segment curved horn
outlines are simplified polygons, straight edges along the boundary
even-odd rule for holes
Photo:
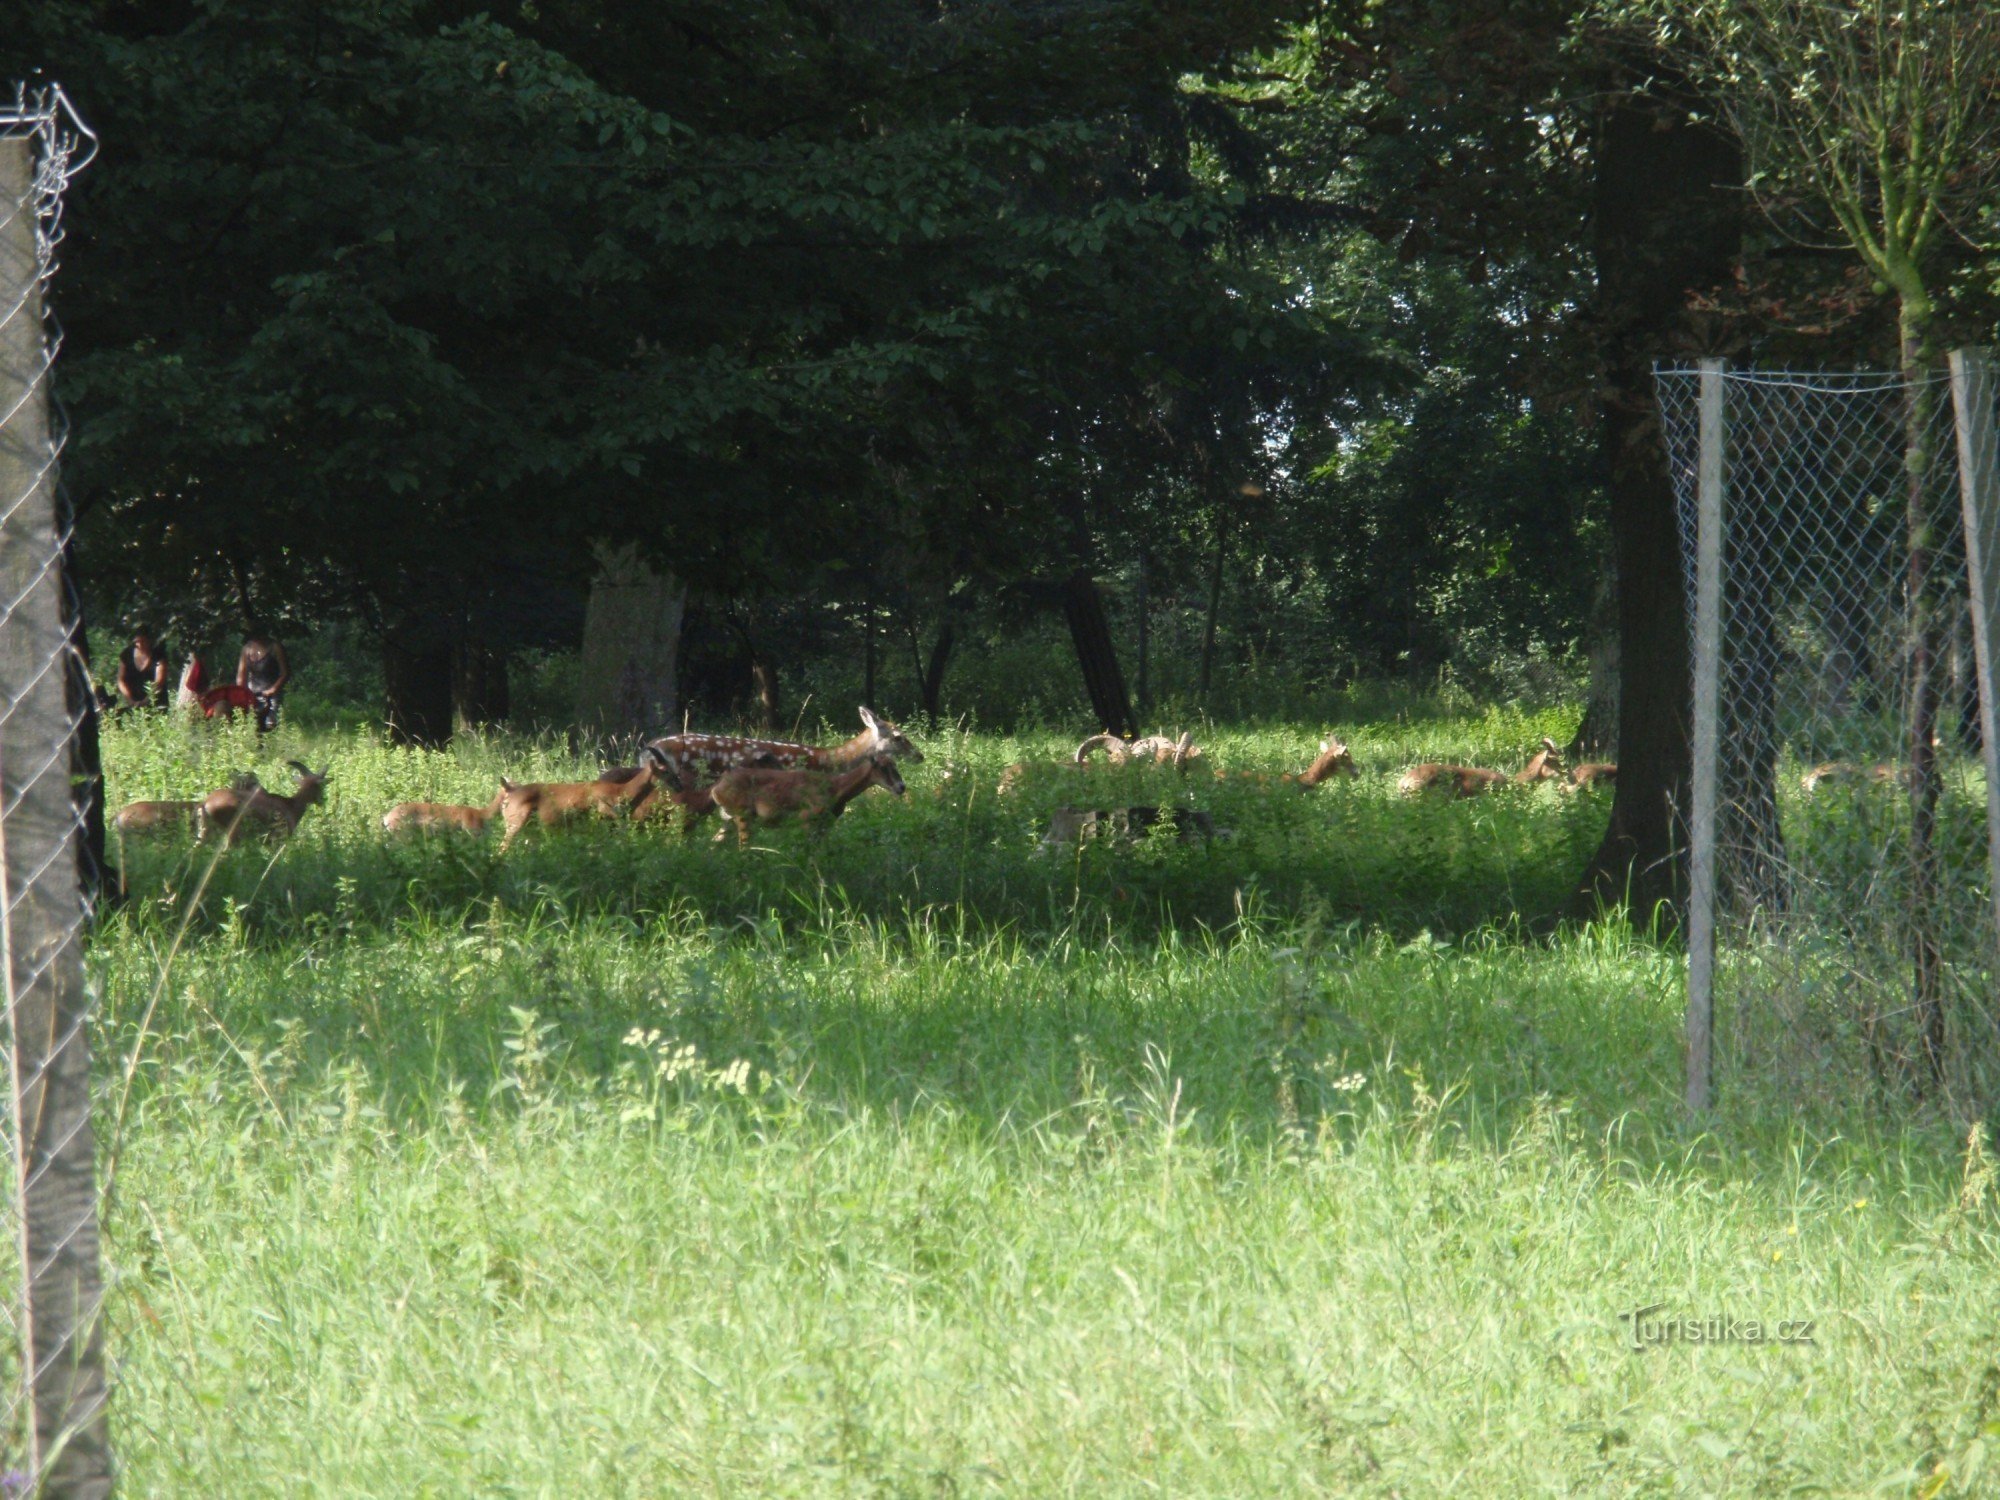
[[[1085,763],[1097,749],[1104,749],[1112,764],[1124,764],[1130,757],[1130,743],[1117,736],[1106,732],[1091,737],[1082,742],[1074,753],[1075,763]]]
[[[284,762],[301,776],[310,777],[314,775],[309,766],[297,759],[291,759]]]
[[[1191,732],[1184,731],[1180,737],[1174,753],[1174,768],[1178,771],[1184,770],[1193,748],[1193,741]]]

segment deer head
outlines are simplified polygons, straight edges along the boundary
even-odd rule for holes
[[[879,715],[865,705],[859,708],[860,717],[873,738],[872,752],[909,759],[913,764],[922,762],[923,754],[894,723]]]

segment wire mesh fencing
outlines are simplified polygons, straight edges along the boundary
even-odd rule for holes
[[[88,1002],[81,952],[90,892],[83,865],[88,802],[78,778],[80,730],[93,705],[72,628],[75,617],[65,572],[67,527],[58,504],[55,473],[64,434],[48,388],[60,340],[44,302],[55,268],[65,187],[87,160],[93,139],[57,89],[0,100],[0,967],[5,971],[5,1033],[10,1084],[3,1120],[15,1176],[5,1200],[19,1251],[0,1301],[11,1335],[0,1355],[6,1362],[3,1490],[60,1497],[106,1495],[110,1484],[100,1312],[97,1199],[89,1087]]]
[[[1994,1099],[1995,929],[1984,713],[1992,713],[1975,557],[1991,556],[1991,478],[1961,463],[1961,414],[1991,413],[1992,394],[1983,362],[1960,355],[1949,374],[1803,373],[1727,369],[1718,362],[1655,372],[1681,520],[1695,669],[1693,796],[1687,810],[1691,875],[1689,1035],[1690,1102],[1706,1103],[1710,1014],[1731,1068],[1793,1088],[1817,1084]]]

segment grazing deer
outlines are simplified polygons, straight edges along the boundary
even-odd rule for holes
[[[286,762],[297,774],[297,785],[291,795],[278,795],[267,790],[252,777],[242,778],[230,788],[210,794],[200,806],[201,838],[205,841],[215,829],[223,833],[226,847],[234,847],[254,829],[274,838],[285,838],[293,834],[307,809],[323,802],[324,788],[331,766],[315,772],[297,759]]]
[[[549,829],[589,816],[636,812],[650,797],[657,781],[673,787],[677,783],[667,758],[649,745],[642,749],[643,764],[631,779],[621,782],[596,781],[572,783],[515,783],[502,776],[499,809],[505,831],[500,848],[503,854],[531,821]]]
[[[409,802],[397,805],[383,815],[382,826],[389,834],[424,833],[437,831],[460,832],[477,835],[483,833],[491,819],[501,810],[505,794],[503,790],[487,807],[427,802]]]
[[[871,755],[884,754],[920,764],[924,755],[895,724],[864,706],[858,710],[865,730],[839,746],[825,747],[731,735],[685,733],[654,740],[647,746],[664,757],[679,787],[693,787],[737,768],[770,768],[841,772]]]
[[[879,786],[900,797],[907,790],[891,754],[886,751],[871,753],[856,764],[836,774],[821,771],[754,768],[738,768],[727,773],[708,790],[717,811],[737,828],[739,846],[748,846],[754,824],[791,820],[819,830],[839,816],[848,803],[872,786]]]
[[[1618,770],[1617,763],[1581,763],[1570,770],[1567,785],[1569,790],[1587,790],[1615,784]]]
[[[1562,753],[1552,739],[1544,737],[1542,747],[1521,771],[1510,778],[1498,771],[1436,763],[1425,763],[1409,769],[1399,781],[1399,788],[1406,795],[1420,794],[1441,788],[1449,788],[1453,796],[1463,798],[1478,796],[1510,783],[1524,786],[1560,777],[1562,769]]]

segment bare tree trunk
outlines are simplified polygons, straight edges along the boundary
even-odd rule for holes
[[[1216,535],[1208,604],[1198,676],[1198,694],[1205,704],[1211,688],[1212,664],[1223,578],[1228,532],[1226,513],[1218,508],[1216,519]]]
[[[942,687],[946,671],[955,646],[956,620],[948,616],[934,643],[921,677],[920,690],[924,710],[934,730],[942,717]]]
[[[776,734],[781,728],[782,702],[776,668],[763,651],[752,643],[751,673],[753,688],[758,702],[760,727],[767,734]]]
[[[1146,555],[1143,549],[1139,553],[1137,572],[1137,611],[1138,619],[1137,642],[1137,709],[1142,718],[1150,713],[1151,701],[1149,678],[1149,613],[1148,572]]]
[[[1601,756],[1612,752],[1616,745],[1618,709],[1620,697],[1619,644],[1616,622],[1616,577],[1606,571],[1595,593],[1589,621],[1591,643],[1588,649],[1588,677],[1584,715],[1568,749],[1572,757]]]
[[[458,723],[468,728],[484,728],[504,722],[510,714],[510,681],[506,657],[490,648],[482,638],[468,628],[455,647],[453,693],[455,716]]]
[[[453,731],[453,655],[451,642],[441,622],[433,622],[428,628],[421,622],[385,636],[382,645],[386,717],[392,740],[401,745],[440,747],[448,743]]]
[[[1689,291],[1720,283],[1728,277],[1740,243],[1740,154],[1734,142],[1691,120],[1684,103],[1663,92],[1621,94],[1607,107],[1596,134],[1593,235],[1607,357],[1597,395],[1618,586],[1621,693],[1618,734],[1620,766],[1607,833],[1579,880],[1575,907],[1581,916],[1628,902],[1642,923],[1665,904],[1677,908],[1684,892],[1684,862],[1676,809],[1684,809],[1690,769],[1688,623],[1680,569],[1678,521],[1653,388],[1651,364],[1682,320]]]
[[[1104,730],[1128,738],[1136,737],[1137,731],[1102,596],[1089,572],[1080,568],[1061,585],[1061,596],[1065,615],[1095,715]]]
[[[686,597],[686,587],[673,575],[657,571],[634,544],[620,547],[600,545],[586,615],[578,685],[578,723],[588,735],[612,738],[656,734],[678,728],[678,657]]]
[[[877,701],[876,688],[876,624],[873,592],[871,588],[864,610],[864,680],[862,698],[864,703],[872,705]]]

